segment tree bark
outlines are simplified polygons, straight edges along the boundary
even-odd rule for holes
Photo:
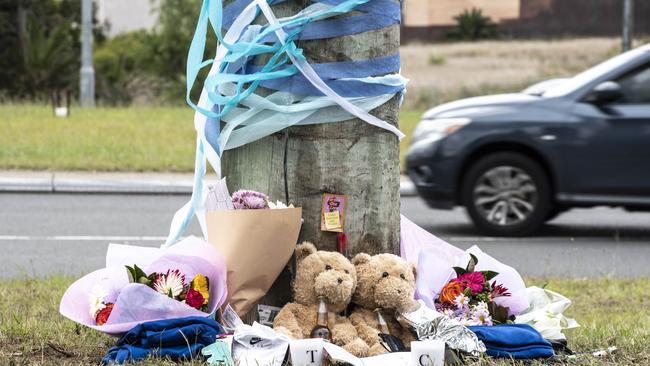
[[[398,253],[400,233],[399,170],[399,144],[396,135],[357,119],[353,119],[345,122],[293,127],[236,149],[224,152],[222,171],[231,190],[250,189],[266,193],[274,200],[281,200],[303,208],[304,222],[299,239],[313,242],[321,250],[336,250],[337,233],[320,231],[322,193],[347,194],[344,230],[348,237],[348,248],[350,255],[362,252],[373,254],[383,252]],[[387,28],[355,35],[323,40],[304,41],[299,44],[310,63],[317,63],[368,59],[393,54],[399,51],[399,24]],[[285,271],[261,303],[279,306],[291,300],[290,275]],[[374,110],[370,114],[398,126],[398,96]],[[294,14],[307,5],[301,0],[291,0],[273,7],[278,17]]]

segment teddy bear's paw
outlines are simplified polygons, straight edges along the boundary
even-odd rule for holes
[[[368,355],[371,356],[375,356],[383,354],[388,353],[388,349],[387,351],[380,343],[376,343],[371,347],[369,348]]]
[[[332,330],[332,339],[333,343],[341,346],[351,342],[357,338],[357,332],[353,325],[349,323],[339,323],[334,326]]]
[[[287,336],[292,339],[296,339],[296,338],[292,332],[287,328],[282,326],[275,326],[273,329],[275,332],[283,334]]]
[[[367,357],[369,354],[369,348],[367,344],[360,338],[356,338],[351,342],[344,345],[343,348],[347,351],[353,355],[357,357]]]

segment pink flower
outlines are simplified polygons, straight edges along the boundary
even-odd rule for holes
[[[190,289],[187,293],[185,301],[187,305],[188,305],[196,309],[200,309],[204,303],[205,299],[204,298],[199,291],[198,291],[194,289]]]
[[[269,209],[268,201],[268,197],[262,193],[254,191],[244,190],[240,190],[232,193],[232,199],[233,205],[235,209]]]
[[[463,284],[467,287],[471,289],[473,295],[474,295],[483,291],[484,284],[485,280],[482,272],[470,272],[470,273],[466,273],[459,276],[456,281]]]

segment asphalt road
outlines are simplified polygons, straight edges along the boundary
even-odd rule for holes
[[[80,275],[103,266],[107,243],[125,243],[157,247],[164,240],[173,214],[190,196],[47,194],[0,194],[0,255],[3,265],[0,278],[43,276],[55,274]],[[495,238],[483,237],[472,227],[462,210],[442,211],[427,209],[417,196],[402,198],[402,213],[419,225],[451,243],[464,249],[476,244],[486,252],[518,269],[523,275],[539,277],[602,277],[650,277],[650,213],[628,213],[618,209],[603,208],[576,210],[563,214],[548,224],[537,236],[528,238]],[[200,235],[198,225],[194,222],[188,233]]]

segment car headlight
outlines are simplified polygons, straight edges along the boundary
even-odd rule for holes
[[[421,121],[416,128],[413,134],[413,140],[427,139],[433,141],[441,139],[452,134],[471,122],[471,119],[467,118],[434,118],[432,119],[426,119]]]

